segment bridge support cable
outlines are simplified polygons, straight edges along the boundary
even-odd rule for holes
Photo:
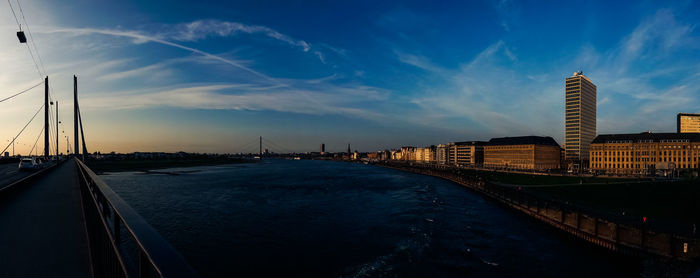
[[[273,142],[268,139],[263,139],[263,141],[267,146],[268,147],[276,149],[281,153],[294,153],[294,152],[287,148]]]
[[[32,148],[29,153],[30,157],[32,153],[34,151],[39,139],[40,139],[42,134],[43,134],[44,130],[43,128],[42,128],[36,139],[34,144]]]
[[[49,138],[50,138],[49,143],[49,155],[53,150],[57,150],[58,142],[58,136],[55,143],[51,140],[56,134],[56,137],[58,134],[58,114],[54,115],[54,113],[57,113],[57,106],[54,108],[54,104],[50,102],[51,105],[49,109],[49,131],[50,129]],[[56,101],[54,101],[57,105],[59,103]],[[49,94],[49,99],[51,100],[50,96]],[[55,153],[58,154],[58,151]]]
[[[84,136],[82,121],[82,117],[81,116],[79,108],[78,111],[78,116],[80,128],[81,138],[82,144],[83,160],[84,162],[85,155],[89,155],[88,151],[87,150],[85,141]]]
[[[13,139],[0,153],[4,153],[15,141],[22,133],[26,128],[33,120],[39,113],[44,106],[43,104],[36,112],[26,125],[22,128],[18,134]]]
[[[241,153],[248,153],[252,154],[257,152],[258,151],[253,149],[257,149],[258,142],[257,138],[253,140],[246,143],[242,145],[236,146],[234,146],[234,152]]]
[[[20,92],[10,96],[3,99],[0,99],[0,102],[3,102],[7,100],[11,99],[15,97],[31,90],[35,88],[44,83],[44,81],[42,81],[38,83],[29,88],[22,91],[20,91]]]
[[[45,75],[45,71],[41,70],[39,65],[36,60],[29,44],[27,44],[27,48],[31,57],[32,60],[36,68],[36,69],[40,79],[41,78]],[[21,33],[22,31],[21,25],[10,0],[7,1],[11,9],[19,29]],[[25,27],[29,28],[28,27],[27,23],[22,10],[21,11],[21,6],[19,6],[20,9],[20,13],[21,13],[25,23]],[[27,28],[29,34],[31,39],[31,34]],[[36,45],[34,44],[33,44],[35,48],[36,50]],[[37,56],[39,56],[38,52],[37,51]],[[18,5],[19,5],[19,1],[17,1]],[[26,37],[25,39],[24,43],[25,41],[26,43]],[[43,68],[43,63],[42,66]]]

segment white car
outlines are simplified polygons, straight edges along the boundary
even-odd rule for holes
[[[38,168],[38,164],[36,162],[33,158],[25,158],[21,159],[18,167],[20,171],[25,170],[33,170]]]

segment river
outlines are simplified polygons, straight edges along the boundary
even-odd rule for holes
[[[368,165],[337,162],[303,160],[299,161],[270,159],[257,163],[168,169],[167,171],[184,171],[181,175],[149,174],[134,172],[107,173],[100,177],[166,238],[192,265],[204,277],[526,277],[638,277],[642,271],[642,262],[592,246],[486,199],[479,194],[446,180]]]

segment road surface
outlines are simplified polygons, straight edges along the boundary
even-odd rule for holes
[[[36,171],[18,171],[18,163],[7,163],[5,164],[0,164],[0,189],[14,182],[31,174]],[[47,167],[50,166],[52,162],[43,164]]]

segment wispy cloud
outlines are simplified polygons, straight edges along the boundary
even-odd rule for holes
[[[677,48],[688,47],[697,49],[699,41],[697,37],[689,36],[693,26],[677,22],[671,10],[663,9],[655,13],[652,17],[645,20],[641,23],[627,36],[622,41],[618,49],[616,49],[610,58],[615,60],[614,65],[622,71],[627,71],[632,63],[642,60],[658,61],[669,55],[669,52]]]
[[[172,107],[194,109],[258,110],[285,112],[316,115],[343,115],[374,120],[385,120],[389,118],[382,113],[375,112],[366,108],[368,103],[387,100],[389,94],[386,90],[365,86],[335,86],[319,82],[315,82],[303,89],[296,89],[289,87],[262,87],[250,84],[185,84],[174,87],[151,88],[136,92],[113,92],[85,97],[81,104],[82,109],[116,110],[131,109],[141,109],[153,107]]]
[[[668,64],[665,59],[679,53],[689,53],[698,48],[698,38],[692,35],[692,26],[677,21],[670,10],[661,10],[643,21],[618,43],[618,47],[600,54],[591,44],[585,44],[571,57],[562,57],[565,62],[550,68],[538,68],[534,71],[526,64],[522,64],[504,40],[498,40],[484,49],[456,70],[443,67],[425,57],[396,51],[398,61],[427,71],[431,78],[438,78],[442,80],[417,89],[420,93],[411,101],[420,108],[423,121],[430,121],[437,125],[449,121],[453,128],[460,129],[466,136],[501,136],[523,134],[533,134],[550,135],[563,140],[563,79],[575,70],[582,69],[598,86],[598,129],[599,133],[637,132],[639,128],[663,131],[672,129],[673,114],[685,110],[696,110],[700,105],[700,79],[696,73],[700,71],[700,66],[690,61],[679,60]],[[659,118],[664,114],[669,119]],[[642,62],[647,66],[638,66]]]
[[[72,36],[107,35],[132,39],[135,44],[152,42],[189,51],[209,60],[221,62],[233,66],[270,82],[266,84],[222,84],[170,87],[156,87],[125,91],[115,91],[108,94],[93,94],[85,99],[84,109],[96,108],[105,109],[137,109],[162,106],[196,109],[265,110],[316,115],[335,114],[361,118],[377,121],[389,118],[383,113],[376,112],[367,107],[373,102],[386,100],[387,90],[361,85],[333,85],[329,82],[339,77],[337,74],[312,80],[273,78],[246,66],[246,62],[232,59],[173,42],[170,40],[187,41],[203,39],[208,35],[206,30],[223,22],[215,23],[181,25],[182,31],[175,33],[150,35],[139,31],[86,28],[37,28],[40,33],[66,33]],[[168,71],[178,63],[193,62],[193,56],[165,60],[157,63],[106,73],[95,78],[100,81],[112,81],[129,78],[143,79],[153,75],[153,72]],[[230,35],[236,32],[263,32],[267,35],[300,46],[308,46],[308,44],[293,40],[270,29],[232,24],[223,24],[231,28],[215,35]],[[324,61],[323,53],[314,50],[314,54]]]
[[[213,36],[226,37],[232,36],[243,33],[248,34],[261,34],[274,39],[300,48],[305,52],[311,51],[311,45],[305,41],[288,36],[266,26],[254,25],[249,25],[237,22],[214,20],[199,20],[191,22],[172,25],[165,25],[162,31],[155,35],[164,39],[168,39],[178,41],[196,41],[208,38]]]
[[[229,59],[194,48],[168,41],[152,36],[135,31],[127,31],[107,29],[81,28],[38,28],[37,32],[52,33],[69,33],[75,35],[100,34],[114,36],[126,37],[142,41],[153,42],[174,47],[192,52],[203,56],[207,58],[219,61],[230,65],[250,73],[256,76],[274,83],[279,83],[280,81],[246,66],[237,61]]]
[[[447,71],[446,70],[430,61],[427,57],[422,56],[395,51],[395,53],[399,61],[406,64],[428,71],[438,73]]]
[[[325,57],[322,52],[318,51],[316,51],[312,52],[316,55],[323,64],[327,64],[326,63]]]
[[[510,31],[513,24],[517,17],[519,13],[519,8],[516,2],[512,0],[499,0],[496,4],[496,10],[500,18],[500,24],[505,31]]]
[[[693,57],[693,53],[700,49],[700,38],[692,32],[694,26],[677,21],[672,10],[662,9],[642,21],[627,35],[622,38],[616,47],[600,54],[591,46],[587,46],[582,49],[577,60],[595,76],[595,80],[598,85],[598,96],[602,99],[599,104],[606,104],[605,109],[599,109],[599,133],[637,132],[642,130],[665,131],[673,130],[672,122],[676,113],[689,110],[694,112],[700,105],[700,93],[697,89],[700,84],[700,78],[694,75],[700,68],[696,61],[677,57]],[[606,119],[613,116],[615,120]]]
[[[107,74],[101,75],[96,79],[101,80],[105,80],[109,81],[112,80],[116,80],[138,76],[143,76],[148,73],[148,74],[152,74],[155,72],[162,74],[164,71],[168,71],[167,67],[173,64],[172,60],[159,63],[145,66],[131,69],[123,71],[111,72]]]
[[[451,129],[457,129],[469,133],[468,129],[485,131],[479,136],[500,135],[507,135],[516,132],[537,132],[538,128],[528,129],[536,126],[522,121],[526,118],[519,117],[518,113],[526,114],[534,112],[536,106],[517,105],[530,101],[522,95],[521,90],[531,90],[544,83],[536,83],[528,78],[522,79],[512,68],[512,64],[502,65],[503,60],[511,63],[515,61],[507,46],[503,41],[499,40],[485,48],[470,61],[465,62],[462,66],[455,70],[445,68],[435,64],[426,57],[401,53],[397,54],[398,61],[426,70],[435,77],[443,79],[443,85],[424,88],[425,92],[419,96],[412,99],[412,103],[421,108],[423,118],[417,121],[431,121],[433,125],[447,120],[453,123]]]

